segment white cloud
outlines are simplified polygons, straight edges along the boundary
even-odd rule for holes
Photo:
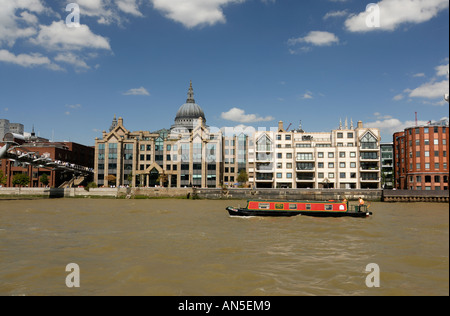
[[[308,92],[310,91],[306,92],[302,97],[304,99],[313,99],[312,92]]]
[[[134,16],[141,17],[144,15],[139,11],[139,3],[135,0],[116,0],[116,3],[118,7],[122,12],[130,14]]]
[[[417,73],[412,75],[414,76],[412,77],[416,78],[421,77],[425,77],[425,74],[423,73]]]
[[[449,83],[448,74],[449,64],[445,65],[440,65],[435,67],[436,75],[432,80],[414,89],[407,89],[403,92],[408,93],[409,97],[414,98],[439,99],[438,98],[442,99],[445,93],[448,93],[449,89]],[[443,77],[446,76],[447,78],[443,80],[439,80],[439,77]],[[441,102],[437,105],[442,105],[446,103]]]
[[[265,122],[274,120],[273,116],[261,117],[256,114],[246,114],[244,110],[235,107],[235,108],[230,109],[228,112],[224,112],[221,114],[221,118],[227,120],[235,122],[244,123],[261,122]]]
[[[449,0],[382,0],[377,3],[380,9],[380,27],[368,27],[366,24],[366,19],[374,13],[364,11],[358,14],[352,14],[345,22],[346,29],[351,32],[367,32],[377,30],[381,30],[392,31],[396,29],[401,25],[407,23],[411,23],[416,24],[425,22],[435,17],[440,12],[448,8],[449,4]]]
[[[46,11],[46,9],[42,4],[40,0],[0,0],[0,45],[5,44],[12,47],[19,38],[27,38],[37,33],[35,25],[37,17],[32,13],[42,13]]]
[[[390,117],[392,118],[382,119],[377,119],[377,120],[373,122],[369,122],[365,124],[365,127],[372,128],[379,128],[383,133],[392,134],[403,130],[408,127],[415,126],[416,122],[411,120],[404,121],[400,121],[399,119],[394,118]],[[429,122],[425,121],[418,121],[419,126],[420,125],[425,125]]]
[[[448,80],[442,80],[444,81],[434,82],[429,82],[422,85],[412,90],[408,89],[404,92],[409,92],[409,96],[412,97],[424,98],[431,99],[442,98],[445,93],[448,93],[449,89],[449,84]]]
[[[33,43],[44,47],[51,50],[80,50],[86,48],[111,50],[109,40],[99,35],[94,34],[87,25],[81,25],[77,27],[68,28],[62,20],[58,22],[53,22],[50,26],[41,25],[38,36],[34,39],[29,40]]]
[[[12,63],[24,67],[29,68],[39,66],[45,66],[51,69],[56,70],[63,70],[57,65],[53,64],[49,58],[38,53],[26,54],[22,54],[16,55],[6,50],[2,49],[0,52],[0,62]]]
[[[139,95],[150,96],[150,94],[144,87],[140,87],[140,88],[131,89],[126,92],[123,93],[123,95]]]
[[[293,45],[300,43],[304,43],[309,44],[316,46],[329,46],[333,44],[339,43],[339,41],[338,37],[334,34],[329,32],[317,31],[311,31],[309,34],[304,37],[295,38],[289,39],[288,44]]]
[[[66,53],[61,53],[57,55],[54,59],[56,61],[65,63],[70,64],[74,66],[76,70],[87,70],[91,68],[87,63],[78,56],[74,54],[69,52],[64,52]]]
[[[121,24],[124,18],[120,15],[120,11],[121,12],[132,15],[136,17],[143,17],[143,14],[140,12],[139,7],[142,1],[143,0],[77,0],[76,3],[80,6],[80,10],[84,16],[98,18],[97,23],[102,24],[108,25],[114,23]]]
[[[393,100],[398,101],[402,100],[403,98],[404,100],[404,95],[403,94],[399,94],[395,96],[394,95]]]
[[[189,28],[206,25],[214,25],[218,23],[224,23],[226,20],[222,10],[225,5],[236,3],[241,3],[246,0],[192,0],[188,1],[184,0],[151,0],[155,9],[162,11],[165,16],[170,19],[180,23]]]

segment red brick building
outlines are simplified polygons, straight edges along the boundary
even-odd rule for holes
[[[449,129],[448,122],[439,122],[439,123],[422,126],[407,128],[402,132],[394,133],[394,187],[398,189],[409,190],[448,190],[448,183],[449,171],[448,167],[449,137]]]
[[[34,143],[24,144],[19,150],[26,152],[32,152],[39,156],[46,155],[53,160],[56,160],[94,169],[94,148],[71,142],[32,142]],[[7,159],[0,159],[0,169],[7,178],[6,187],[13,187],[12,181],[14,176],[18,173],[24,173],[28,174],[30,180],[29,187],[44,187],[45,185],[39,181],[43,174],[47,174],[49,181],[48,187],[58,187],[72,178],[72,174],[59,171],[55,171],[45,168],[37,168],[30,165],[26,165]],[[0,147],[5,145],[0,143]]]

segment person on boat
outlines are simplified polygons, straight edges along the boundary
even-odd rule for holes
[[[365,204],[365,202],[361,196],[359,199],[359,211],[361,212],[363,207]]]

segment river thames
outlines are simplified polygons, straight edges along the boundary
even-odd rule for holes
[[[119,295],[180,296],[367,295],[449,295],[449,204],[419,203],[372,203],[373,216],[365,219],[351,218],[316,218],[299,216],[290,218],[231,218],[225,210],[226,205],[243,206],[246,201],[174,200],[44,199],[14,201],[0,200],[0,295]],[[80,270],[80,287],[70,288],[66,287],[66,265],[76,263]],[[380,287],[368,287],[365,282],[369,275],[365,268],[372,262],[379,267]]]

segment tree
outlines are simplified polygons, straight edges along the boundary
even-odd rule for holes
[[[243,170],[242,168],[242,171],[241,169],[237,178],[237,182],[241,183],[245,183],[247,182],[249,178],[247,173],[244,168]]]
[[[116,176],[112,175],[109,175],[107,176],[108,186],[111,182],[113,186],[114,185],[116,184],[116,178],[117,180]]]
[[[15,175],[14,174],[12,182],[13,186],[19,185],[17,186],[21,187],[26,186],[30,183],[29,177],[27,174],[23,173],[20,173]]]
[[[98,188],[98,185],[94,182],[91,182],[89,183],[88,184],[84,189],[87,191],[90,191],[91,188]]]
[[[50,181],[48,176],[45,172],[40,178],[40,182],[45,186],[47,186],[48,185]]]
[[[0,185],[6,185],[7,181],[7,177],[4,174],[2,170],[0,170]]]

